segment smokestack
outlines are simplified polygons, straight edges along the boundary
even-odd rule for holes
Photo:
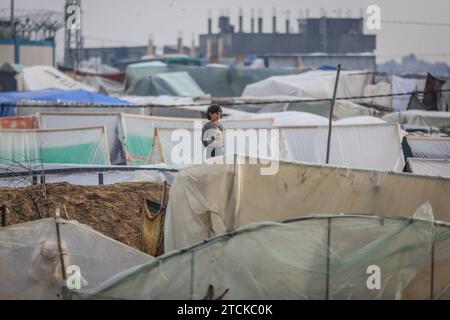
[[[243,10],[241,6],[239,9],[239,32],[242,33],[243,31]]]
[[[255,13],[254,9],[252,9],[251,12],[251,33],[254,33],[255,31],[254,27]]]
[[[286,14],[286,33],[289,34],[290,32],[290,11],[287,11]]]
[[[184,53],[183,52],[183,45],[182,32],[180,31],[178,32],[177,47],[177,52],[180,54]]]
[[[148,44],[147,55],[152,56],[154,56],[154,51],[155,53],[154,46],[153,34],[150,34],[149,37]]]
[[[272,32],[274,33],[278,32],[276,30],[276,9],[274,6],[273,10],[272,23]]]
[[[208,12],[208,34],[212,34],[212,16],[211,9],[209,9]]]
[[[192,36],[191,47],[191,54],[189,54],[193,57],[196,56],[195,38],[195,34],[193,32]]]
[[[260,9],[262,8],[258,9],[258,33],[262,33],[263,32],[262,28],[263,30],[263,22],[262,13],[262,9]]]

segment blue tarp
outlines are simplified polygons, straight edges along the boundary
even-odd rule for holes
[[[20,101],[35,101],[55,103],[65,102],[68,103],[85,103],[92,104],[115,105],[130,105],[129,102],[112,97],[97,93],[90,92],[82,89],[76,90],[45,89],[44,90],[28,91],[0,92],[0,117],[15,116],[14,108]]]

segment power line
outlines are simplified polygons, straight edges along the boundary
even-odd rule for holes
[[[450,23],[433,22],[429,22],[411,21],[406,21],[386,20],[381,20],[382,23],[395,24],[410,25],[414,25],[433,26],[446,27],[450,27]]]

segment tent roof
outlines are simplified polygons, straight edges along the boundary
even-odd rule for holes
[[[55,103],[59,102],[82,103],[113,105],[126,105],[130,104],[129,102],[112,97],[97,93],[90,92],[82,89],[74,90],[48,89],[32,91],[26,91],[4,92],[0,93],[0,103],[5,104],[18,104],[24,101],[47,102],[51,102]]]

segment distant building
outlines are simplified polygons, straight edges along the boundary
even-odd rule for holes
[[[316,53],[324,54],[322,58],[328,54],[336,56],[342,56],[347,54],[373,53],[376,47],[376,36],[363,34],[363,18],[326,18],[328,17],[299,19],[296,33],[291,31],[289,18],[285,22],[285,32],[277,32],[276,17],[272,18],[272,33],[263,33],[263,19],[259,17],[257,22],[258,28],[254,28],[254,20],[252,17],[251,32],[243,32],[243,18],[239,16],[239,27],[237,31],[230,23],[229,17],[221,16],[219,20],[219,33],[212,34],[212,24],[211,17],[208,21],[208,34],[200,34],[200,42],[199,54],[209,60],[217,60],[250,56],[271,56],[290,55],[296,60],[295,55],[306,60],[311,60],[307,54]],[[363,58],[357,56],[359,60],[364,59],[373,59],[368,54],[369,58]],[[346,58],[350,59],[351,55]]]

